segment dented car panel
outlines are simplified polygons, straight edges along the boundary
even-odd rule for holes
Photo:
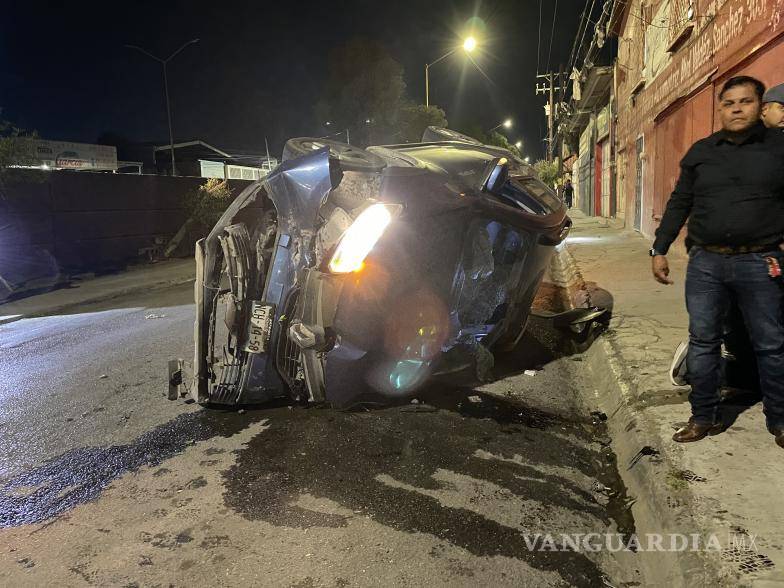
[[[269,340],[276,341],[281,335],[279,318],[285,302],[296,282],[295,275],[298,265],[309,262],[308,249],[314,235],[319,206],[331,189],[328,150],[322,149],[293,162],[284,162],[263,182],[252,185],[242,192],[227,210],[208,236],[197,244],[197,260],[195,341],[196,345],[194,398],[201,403],[229,404],[262,402],[286,394],[286,388],[269,353],[252,353],[242,348],[249,329],[248,318],[252,300],[262,300],[276,309]],[[217,308],[221,295],[226,298],[229,341],[222,360],[215,357],[213,344],[217,326]],[[234,224],[243,210],[252,210],[251,214],[258,217],[254,244],[244,224]],[[266,199],[274,206],[275,222],[261,220],[271,210],[256,206]],[[274,241],[269,259],[265,260],[262,250],[265,241],[272,237]],[[219,287],[223,275],[229,278],[229,293]]]
[[[341,166],[339,148],[307,139],[309,154],[293,143],[291,151],[296,156],[283,162],[274,173],[241,194],[207,238],[197,246],[195,398],[202,403],[231,404],[255,403],[288,394],[297,399],[341,407],[363,404],[385,404],[410,395],[432,379],[446,378],[471,383],[489,378],[494,351],[512,348],[519,340],[554,246],[564,238],[570,224],[562,204],[547,187],[533,177],[531,170],[504,150],[458,140],[372,148],[372,164],[363,170],[360,150],[351,147],[351,165]],[[345,268],[334,261],[344,249],[349,250]],[[216,344],[220,330],[226,342]]]

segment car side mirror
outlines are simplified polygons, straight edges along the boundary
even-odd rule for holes
[[[483,176],[482,186],[482,190],[494,194],[500,194],[502,188],[508,179],[509,175],[509,169],[508,160],[504,157],[500,157],[492,160],[488,163]]]

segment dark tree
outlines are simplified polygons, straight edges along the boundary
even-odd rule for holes
[[[445,113],[442,109],[436,106],[427,106],[419,104],[407,104],[401,108],[399,116],[400,138],[395,140],[406,142],[417,142],[421,141],[423,133],[428,126],[447,127],[448,124]]]
[[[389,142],[394,141],[394,135],[399,133],[398,118],[404,97],[405,88],[402,66],[392,58],[378,42],[357,38],[332,51],[329,57],[328,76],[325,90],[316,108],[316,112],[320,125],[330,122],[329,128],[337,132],[347,128],[351,131],[352,143],[363,144]]]

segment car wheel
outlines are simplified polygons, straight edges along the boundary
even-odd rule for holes
[[[307,137],[289,139],[284,146],[283,161],[311,153],[315,150],[325,147],[329,147],[330,157],[338,162],[344,171],[355,171],[374,172],[382,170],[386,165],[382,158],[361,148],[337,141]]]

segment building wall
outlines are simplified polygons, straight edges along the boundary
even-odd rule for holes
[[[650,238],[654,234],[678,174],[680,160],[690,145],[716,128],[715,99],[721,85],[729,76],[741,74],[755,75],[767,84],[784,83],[784,17],[784,0],[698,0],[694,2],[696,16],[691,22],[685,17],[688,4],[685,0],[630,0],[618,30],[619,48],[616,63],[617,97],[617,151],[624,155],[617,160],[618,193],[625,196],[624,214],[627,226],[634,227],[637,180],[637,139],[643,137],[642,209],[639,213],[641,232]],[[669,44],[688,26],[694,26],[691,35],[675,52],[667,53]]]
[[[202,178],[74,172],[41,172],[35,176],[7,185],[5,199],[0,202],[0,216],[3,226],[0,232],[0,276],[14,276],[16,283],[32,279],[38,271],[86,271],[120,267],[129,261],[143,257],[143,249],[156,245],[156,240],[168,239],[177,232],[187,218],[185,195],[205,182]],[[230,186],[232,193],[237,194],[252,182],[232,180]],[[32,263],[18,261],[26,259],[46,258],[47,263],[39,267]],[[200,235],[192,235],[191,247]],[[34,252],[46,252],[43,257]]]
[[[593,215],[594,203],[594,185],[595,181],[594,166],[594,134],[595,126],[593,117],[592,116],[590,122],[580,135],[578,157],[573,167],[577,170],[578,180],[578,184],[575,190],[575,206],[587,215]]]

